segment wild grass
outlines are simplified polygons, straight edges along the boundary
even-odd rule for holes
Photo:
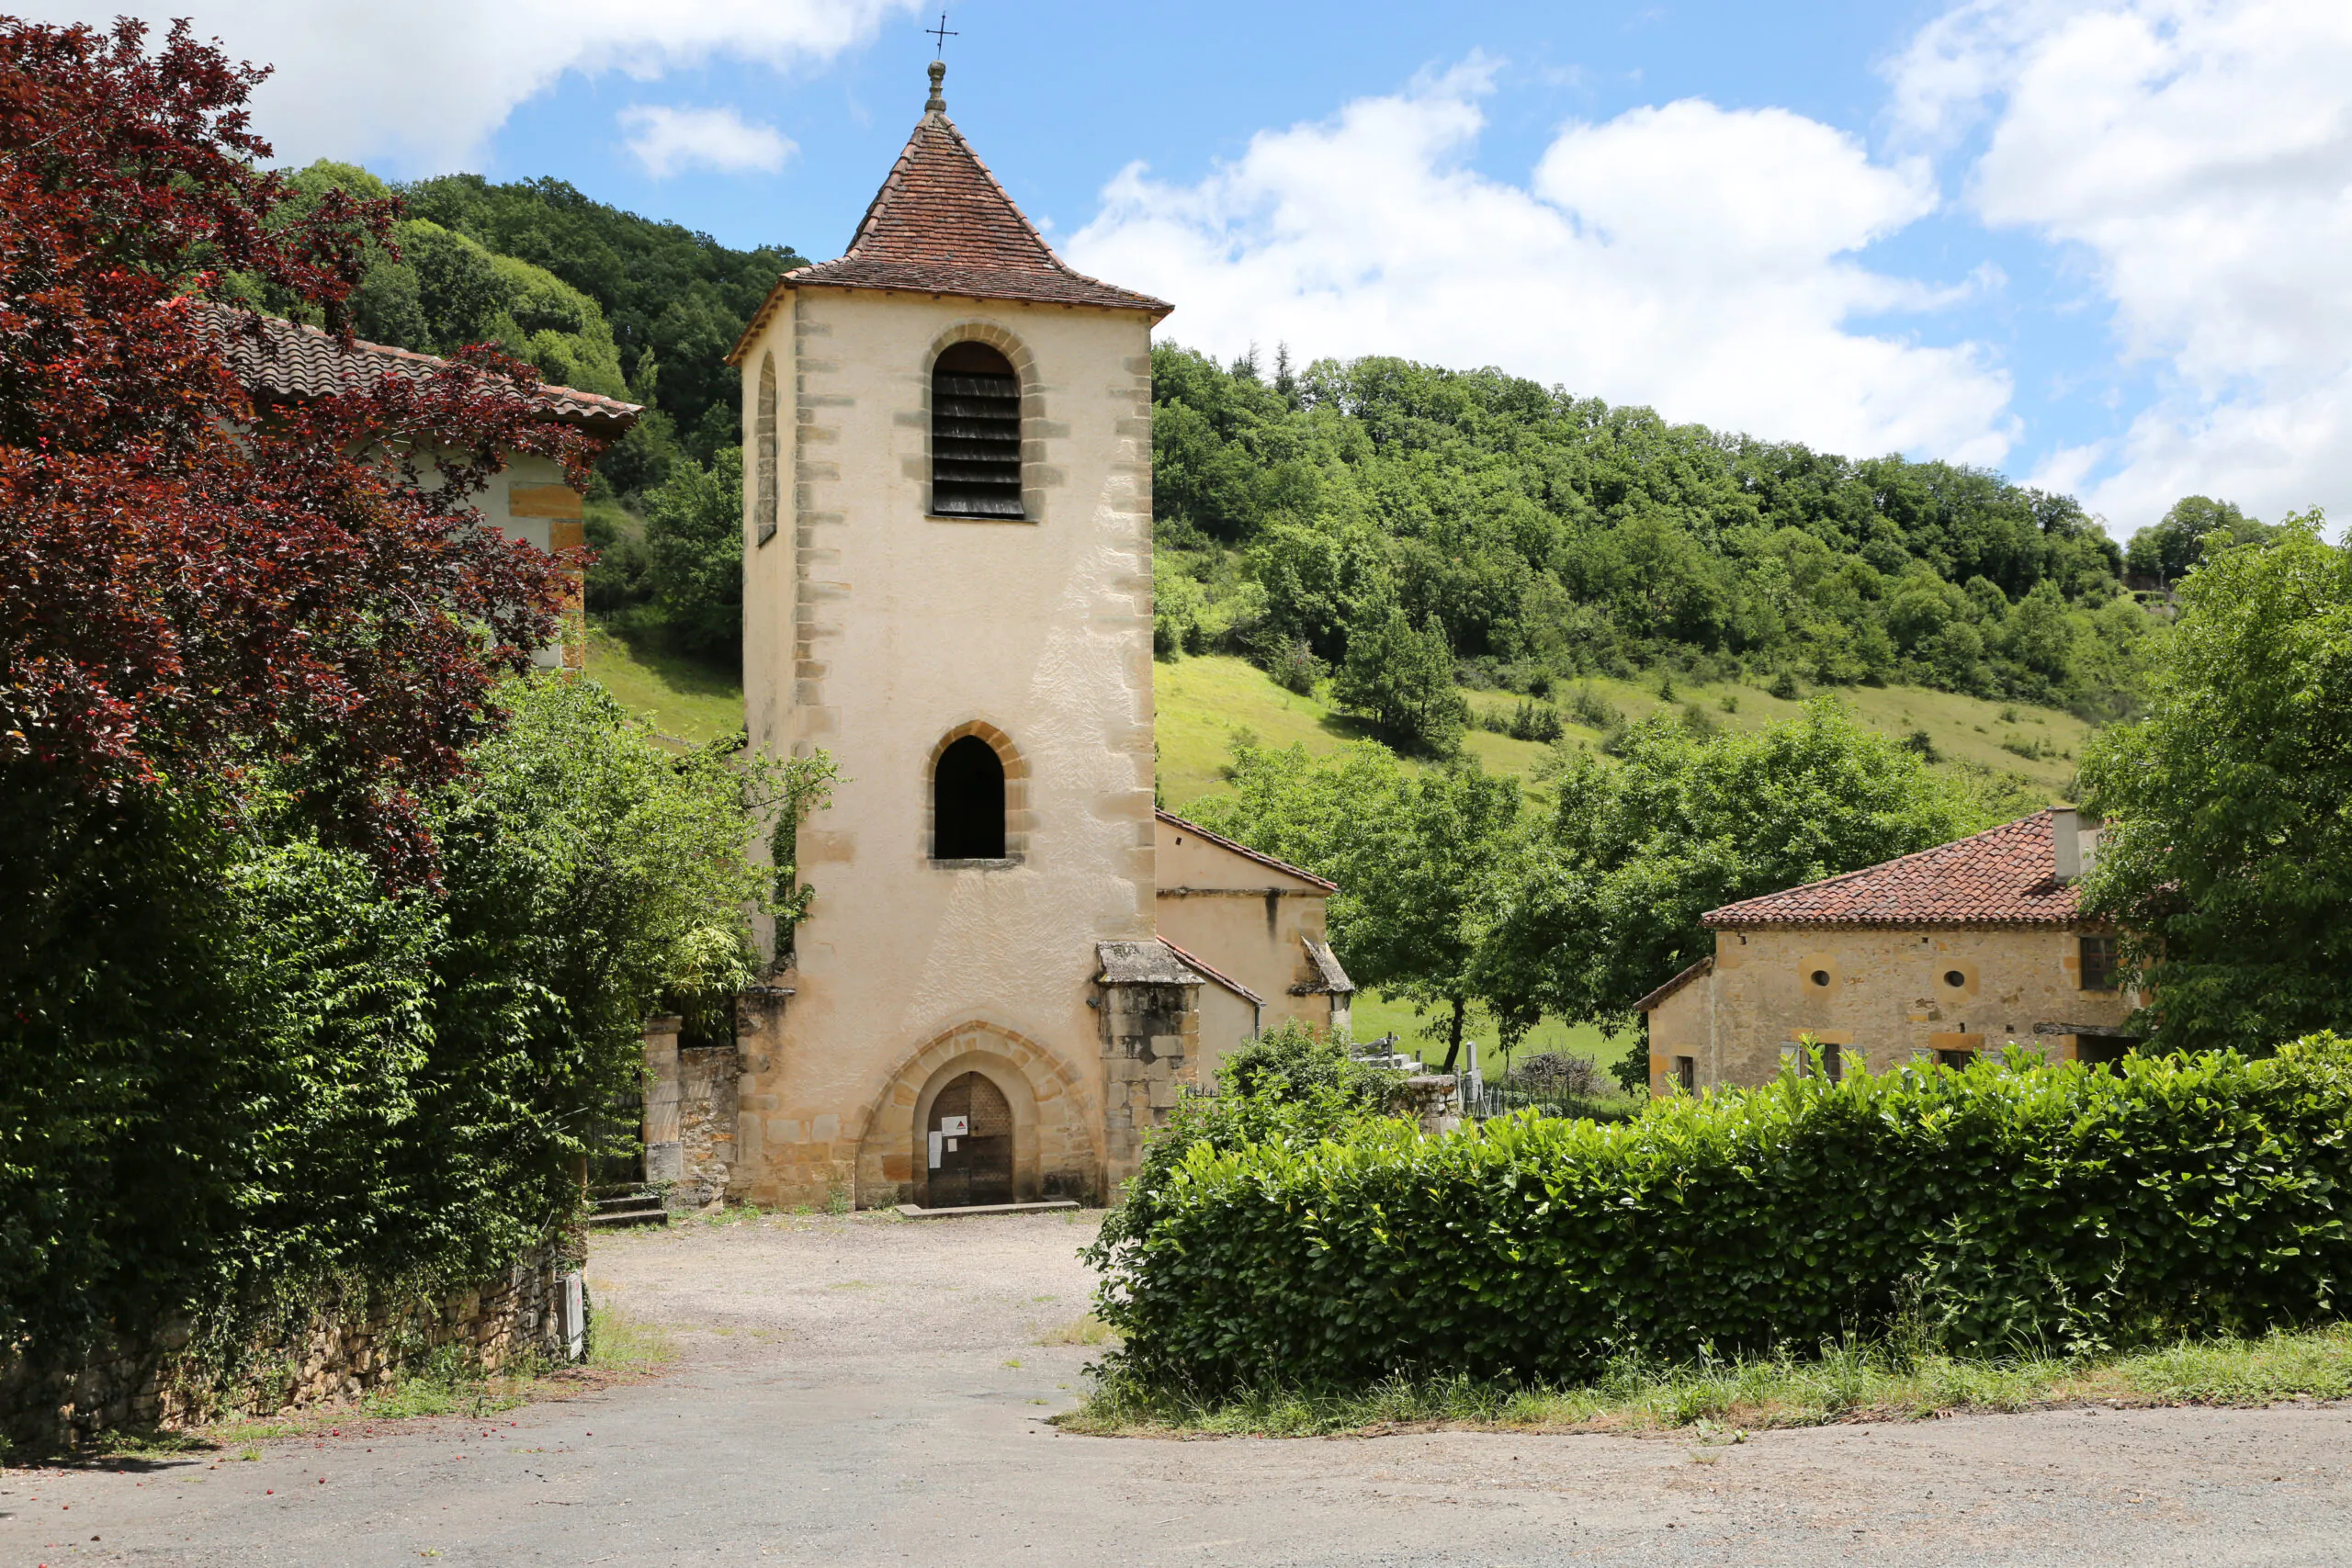
[[[589,627],[585,671],[626,708],[673,740],[695,746],[736,732],[745,723],[741,677],[660,646],[659,640],[625,624],[598,624]]]
[[[1329,705],[1320,687],[1313,696],[1287,693],[1254,665],[1232,656],[1198,656],[1155,666],[1159,778],[1165,798],[1174,811],[1222,789],[1233,737],[1243,730],[1272,748],[1303,742],[1312,754],[1331,751],[1365,733],[1358,722]],[[2052,800],[2067,793],[2089,726],[2069,714],[1919,688],[1863,686],[1834,689],[1864,727],[1899,739],[1917,729],[1927,734],[1937,755],[1950,761],[2021,777],[2037,792]],[[1675,699],[1661,698],[1657,679],[1619,680],[1595,675],[1562,684],[1552,699],[1561,705],[1568,744],[1597,745],[1612,719],[1634,720],[1689,703],[1709,712],[1724,728],[1743,731],[1793,718],[1802,712],[1802,696],[1776,697],[1763,683],[1677,682]],[[1489,772],[1510,773],[1538,784],[1553,749],[1473,726],[1464,744]],[[2004,724],[2031,723],[2043,730],[2032,757],[2003,748],[1987,730],[1996,718]],[[1513,693],[1464,690],[1475,713],[1508,711],[1524,699]]]
[[[1044,1334],[1036,1342],[1042,1347],[1075,1346],[1094,1347],[1115,1343],[1119,1336],[1096,1315],[1089,1314]]]
[[[1887,1345],[1834,1345],[1809,1358],[1786,1354],[1664,1367],[1623,1363],[1589,1386],[1568,1388],[1483,1382],[1464,1377],[1393,1379],[1366,1389],[1339,1392],[1263,1387],[1207,1400],[1143,1386],[1112,1368],[1079,1409],[1056,1419],[1070,1430],[1090,1435],[1307,1437],[1435,1427],[1535,1432],[1742,1432],[1860,1420],[1917,1420],[1954,1414],[2015,1412],[2050,1406],[2258,1405],[2298,1397],[2329,1400],[2352,1397],[2352,1324],[2245,1338],[2216,1338],[2087,1359],[2034,1354],[1984,1359],[1907,1354]]]

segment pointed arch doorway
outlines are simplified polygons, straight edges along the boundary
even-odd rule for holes
[[[983,1074],[968,1071],[944,1086],[932,1104],[926,1138],[930,1161],[926,1207],[952,1207],[1012,1203],[1014,1200],[1014,1141],[1012,1111],[1003,1092]]]

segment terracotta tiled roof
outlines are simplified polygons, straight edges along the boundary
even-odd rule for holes
[[[334,337],[317,328],[261,315],[262,333],[258,344],[248,331],[254,314],[211,301],[194,301],[222,347],[230,367],[249,390],[263,397],[302,398],[364,390],[390,375],[422,381],[447,362],[418,352],[357,340],[346,350]],[[603,434],[624,434],[642,411],[639,405],[560,386],[541,385],[531,395],[549,418],[587,426]]]
[[[1263,1006],[1263,998],[1248,987],[1191,953],[1188,950],[1162,936],[1159,942],[1186,964],[1214,983],[1256,1006]]]
[[[2077,920],[2077,886],[2057,880],[2051,811],[2046,810],[1979,834],[1865,869],[1714,909],[1702,918],[1714,930],[1767,927],[2067,926]]]
[[[1163,809],[1155,812],[1159,820],[1178,829],[1193,833],[1204,840],[1264,866],[1301,879],[1328,893],[1340,892],[1338,885],[1304,869],[1259,852]]]
[[[1638,1013],[1648,1013],[1689,984],[1711,973],[1713,966],[1713,958],[1710,955],[1688,966],[1634,1004],[1633,1010]]]
[[[934,96],[841,258],[785,273],[730,354],[729,363],[738,360],[772,314],[781,292],[799,286],[884,289],[1143,311],[1160,318],[1174,309],[1165,301],[1102,282],[1070,269],[1052,250],[976,154],[941,107],[934,76]]]

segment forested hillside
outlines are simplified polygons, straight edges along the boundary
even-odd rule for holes
[[[1153,355],[1159,651],[1242,653],[1296,692],[1321,689],[1405,749],[1448,753],[1476,716],[1455,692],[1463,684],[1544,697],[1576,678],[1743,680],[1792,697],[1812,685],[1915,685],[2109,719],[2134,709],[2165,623],[2121,590],[2126,555],[2073,499],[2017,486],[1988,471],[1889,456],[1855,459],[1666,421],[1487,369],[1457,372],[1385,358],[1262,368],[1164,344]],[[590,605],[687,653],[731,667],[740,610],[735,385],[722,356],[776,276],[803,259],[782,245],[744,251],[598,203],[555,179],[498,184],[459,174],[390,187],[360,168],[322,163],[296,176],[306,204],[333,188],[404,197],[408,215],[373,258],[354,306],[362,336],[433,352],[493,339],[566,383],[646,401],[653,412],[602,463],[590,536],[605,557],[590,581]],[[2175,578],[2212,527],[2261,531],[2227,505],[2193,498],[2134,544],[2133,570]]]
[[[1351,648],[1374,637],[1385,666],[1435,661],[1439,636],[1468,682],[1540,693],[1560,676],[1627,673],[1663,662],[1702,680],[1735,673],[1838,684],[1900,682],[2114,716],[2134,705],[2161,623],[2121,592],[2122,552],[2078,503],[1967,468],[1888,457],[1857,460],[1665,422],[1646,409],[1613,407],[1490,370],[1448,371],[1383,357],[1262,373],[1252,356],[1229,365],[1166,344],[1154,352],[1161,650],[1243,650],[1294,684],[1335,671],[1346,703]]]
[[[681,453],[704,465],[738,440],[737,382],[723,357],[780,273],[806,264],[789,246],[736,250],[679,225],[650,220],[594,201],[563,181],[546,178],[500,185],[465,173],[391,186],[361,168],[321,161],[293,177],[301,198],[278,216],[281,223],[297,217],[331,188],[371,197],[398,194],[408,210],[391,236],[397,250],[371,245],[368,271],[354,300],[355,329],[362,338],[426,352],[447,352],[474,341],[496,341],[561,384],[646,403],[652,412],[598,467],[616,493],[636,497],[660,485]],[[304,315],[298,302],[250,280],[232,279],[229,289],[283,314]]]

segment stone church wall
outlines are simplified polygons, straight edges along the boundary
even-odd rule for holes
[[[1107,1094],[1091,999],[1098,941],[1148,939],[1153,931],[1149,324],[1143,315],[856,290],[799,288],[743,353],[745,448],[758,461],[758,386],[764,365],[777,367],[781,517],[775,538],[760,544],[754,474],[745,513],[747,716],[754,743],[772,754],[830,750],[844,781],[799,834],[799,873],[817,898],[776,984],[795,993],[772,1028],[741,1035],[743,1070],[730,1193],[768,1205],[893,1202],[912,1180],[913,1125],[897,1126],[912,1057],[974,1029],[1020,1043],[1042,1067],[990,1054],[1009,1096],[1035,1075],[1099,1109]],[[997,346],[1023,379],[1024,521],[948,519],[928,514],[931,365],[944,348],[968,339]],[[945,739],[979,733],[1007,764],[1008,845],[1002,861],[935,863],[929,857],[930,765]],[[1102,1188],[1100,1120],[1081,1153],[1086,1187]],[[1064,1156],[1035,1151],[1039,1183]]]

